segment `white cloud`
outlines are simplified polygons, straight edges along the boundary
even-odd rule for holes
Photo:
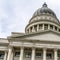
[[[51,8],[57,15],[59,19],[60,17],[60,13],[59,15],[60,11],[60,7],[59,9],[60,5],[60,1],[58,0],[0,0],[0,37],[4,37],[8,35],[10,35],[11,32],[16,32],[14,31],[19,32],[24,32],[25,27],[28,23],[29,19],[31,18],[34,12],[35,11],[42,6],[42,5],[45,1],[47,3],[49,8]]]

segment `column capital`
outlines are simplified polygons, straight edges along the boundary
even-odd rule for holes
[[[54,51],[57,51],[59,49],[55,48],[54,47]]]
[[[24,49],[23,45],[22,47],[21,45],[20,49]]]
[[[43,50],[47,50],[47,48],[43,48]]]
[[[8,50],[4,50],[4,52],[8,52]]]
[[[8,46],[8,49],[13,49],[13,46]]]
[[[37,49],[34,47],[32,47],[32,49]]]

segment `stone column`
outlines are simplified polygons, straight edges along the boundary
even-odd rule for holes
[[[42,29],[43,31],[44,29],[44,23]]]
[[[58,27],[57,30],[58,31],[59,31]]]
[[[37,26],[37,31],[39,31],[39,23]]]
[[[29,27],[29,34],[31,32]]]
[[[55,30],[55,26],[53,26],[53,30]]]
[[[11,60],[11,57],[12,49],[13,48],[9,47],[8,54],[7,60]]]
[[[11,54],[11,59],[9,60],[13,60],[14,56],[13,55],[13,50]]]
[[[22,46],[20,50],[20,55],[19,60],[23,60],[23,58],[24,48]]]
[[[5,51],[4,60],[7,60],[7,51]]]
[[[32,48],[32,55],[31,60],[35,60],[35,48]]]
[[[43,49],[43,60],[46,60],[46,49]]]
[[[54,60],[57,60],[57,49],[54,49]]]
[[[48,24],[48,30],[50,30],[50,24]]]
[[[33,25],[32,32],[35,32],[34,26]]]

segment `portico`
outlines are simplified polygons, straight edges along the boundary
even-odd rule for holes
[[[9,58],[7,60],[17,60],[15,59],[20,60],[59,60],[57,59],[60,58],[59,56],[58,58],[58,53],[60,54],[58,49],[54,49],[48,48],[50,49],[46,48],[33,48],[27,47],[29,48],[26,47],[22,48],[21,46],[19,50],[18,48],[17,50],[17,47],[15,53],[13,53],[14,57],[13,55],[13,59],[10,58],[12,58],[11,54],[12,55],[12,48],[11,50],[9,49],[8,53],[8,57],[6,51],[4,57],[5,59],[3,60],[6,60],[6,57]],[[20,53],[19,51],[20,50]]]

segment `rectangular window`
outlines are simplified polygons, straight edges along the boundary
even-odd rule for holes
[[[60,28],[59,31],[60,33]]]
[[[48,59],[52,59],[52,53],[48,53],[46,54],[47,58]]]
[[[42,26],[44,25],[40,24],[39,27],[40,30],[42,30]]]
[[[34,26],[35,31],[37,31],[37,25]]]
[[[0,59],[3,59],[4,58],[4,54],[0,54]]]
[[[60,58],[60,52],[58,55],[58,58]]]
[[[57,32],[57,27],[55,25],[55,29]]]
[[[50,25],[50,29],[54,30],[53,29],[53,25]]]
[[[32,27],[30,27],[30,32],[32,32]]]
[[[18,57],[20,56],[20,52],[15,52],[15,56]]]
[[[31,58],[31,52],[25,52],[25,58]]]
[[[36,57],[35,55],[36,58],[41,58],[42,54],[41,56],[41,53],[36,53]]]
[[[48,28],[48,24],[44,24],[44,30],[47,30]]]
[[[29,29],[27,29],[27,33],[29,33]]]

